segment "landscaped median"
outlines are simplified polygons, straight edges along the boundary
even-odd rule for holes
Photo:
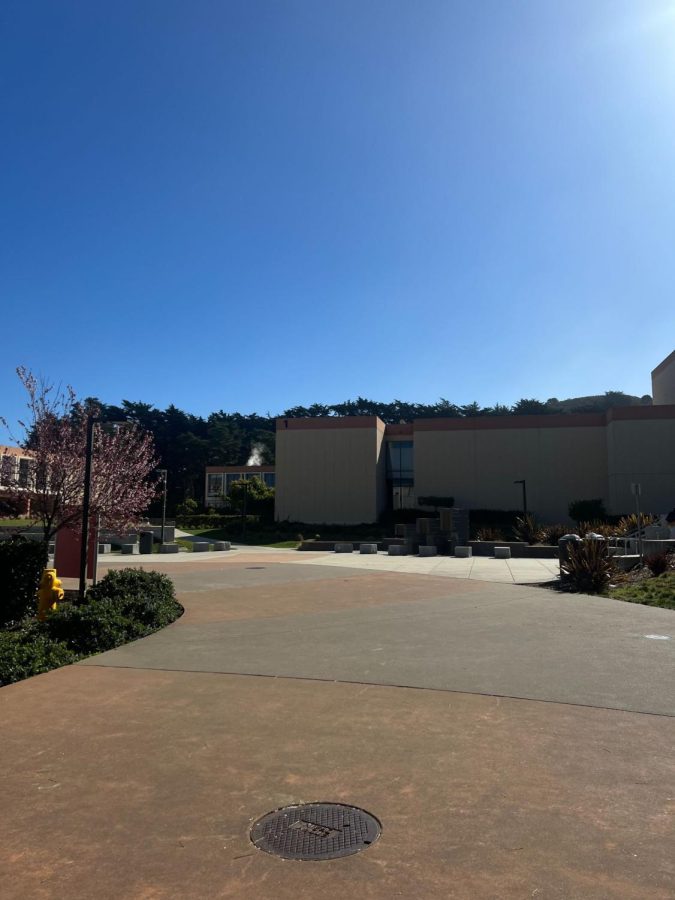
[[[175,598],[173,583],[168,577],[157,572],[128,568],[110,572],[96,585],[88,590],[83,603],[70,602],[61,604],[57,610],[48,614],[44,622],[37,621],[31,610],[20,620],[7,623],[0,632],[0,686],[6,685],[144,637],[176,620],[184,610]]]

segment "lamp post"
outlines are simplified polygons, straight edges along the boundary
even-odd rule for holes
[[[512,483],[522,485],[523,504],[524,516],[528,515],[527,505],[526,482],[525,478],[520,480],[516,480]]]
[[[158,472],[162,478],[163,484],[163,492],[162,515],[160,541],[160,545],[164,545],[165,533],[166,515],[167,493],[167,485],[168,469],[160,469]]]
[[[79,583],[78,595],[80,602],[84,600],[86,588],[87,555],[89,532],[89,524],[91,500],[91,477],[93,457],[94,431],[95,425],[102,421],[99,416],[89,415],[87,419],[86,434],[85,465],[82,516]],[[105,421],[107,425],[117,426],[126,425],[127,421]]]
[[[95,423],[100,420],[95,416],[89,415],[87,419],[84,484],[82,518],[79,587],[79,600],[83,602],[86,589],[86,576],[90,505],[92,460],[93,456],[93,439]]]

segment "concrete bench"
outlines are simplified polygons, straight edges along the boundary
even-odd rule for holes
[[[359,550],[360,554],[376,554],[378,551],[378,547],[377,543],[361,543]]]
[[[408,555],[408,547],[401,545],[390,545],[388,549],[388,555],[393,556],[399,556]]]
[[[352,553],[354,549],[353,543],[341,542],[336,542],[334,548],[334,552],[339,553]]]
[[[121,553],[124,555],[139,555],[139,545],[135,543],[129,544],[121,544]]]
[[[227,551],[231,550],[231,542],[227,541],[214,541],[213,544],[213,551]]]
[[[494,546],[494,555],[495,559],[511,559],[511,548],[506,546]]]
[[[176,543],[165,543],[160,545],[159,550],[160,554],[167,554],[178,553],[180,549],[179,545]]]
[[[434,545],[419,545],[419,557],[433,557],[438,555],[438,548]]]
[[[455,558],[472,558],[472,548],[468,546],[456,546],[454,552]]]
[[[98,543],[98,554],[107,554],[111,553],[112,548],[110,543]]]
[[[193,552],[206,552],[210,550],[210,544],[207,542],[193,542],[192,544]]]

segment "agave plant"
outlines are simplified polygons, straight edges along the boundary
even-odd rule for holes
[[[499,528],[483,527],[476,532],[476,540],[490,542],[503,541],[504,537],[502,532]]]
[[[544,525],[541,530],[541,539],[543,543],[550,545],[557,545],[559,540],[566,534],[570,532],[570,528],[557,522],[556,524]]]
[[[617,527],[601,521],[580,522],[576,531],[582,538],[590,533],[599,534],[605,537],[612,537],[618,535]]]
[[[527,514],[520,517],[516,518],[513,530],[517,540],[525,542],[531,545],[537,543],[541,538],[541,527],[532,514]]]
[[[640,514],[639,519],[637,513],[632,513],[622,517],[619,521],[616,527],[616,533],[622,536],[626,536],[632,534],[645,527],[656,523],[656,517],[650,514]]]
[[[568,545],[568,559],[561,563],[561,577],[563,584],[580,593],[597,594],[604,592],[608,585],[614,570],[612,561],[607,552],[606,542],[592,538]]]

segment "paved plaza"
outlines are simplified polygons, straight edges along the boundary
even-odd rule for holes
[[[186,612],[175,624],[141,641],[0,690],[0,715],[3,726],[3,840],[0,846],[2,897],[145,900],[236,898],[283,900],[321,896],[384,898],[620,898],[666,900],[675,896],[674,830],[675,796],[675,620],[673,612],[584,596],[567,596],[522,583],[515,559],[504,578],[477,577],[492,560],[414,560],[242,548],[229,553],[106,562],[150,566],[171,574]],[[257,850],[248,839],[253,821],[283,805],[324,800],[366,808],[382,822],[382,837],[361,854],[325,862],[286,861]],[[413,567],[422,563],[439,566],[420,575]]]

